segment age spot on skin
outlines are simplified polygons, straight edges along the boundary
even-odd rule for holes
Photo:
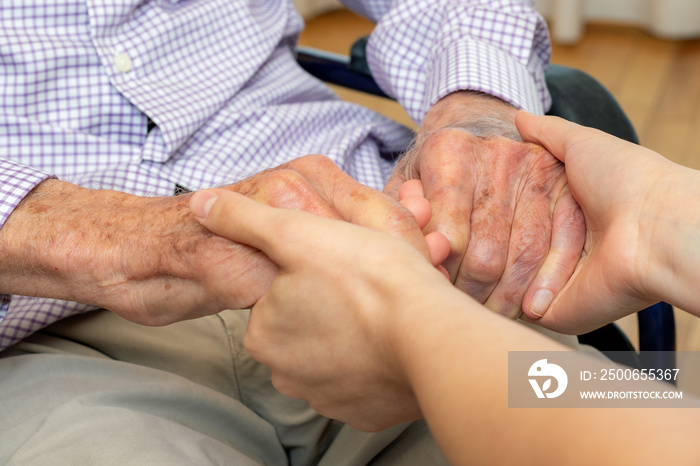
[[[532,183],[529,187],[530,191],[534,194],[536,195],[545,194],[550,188],[551,187],[542,183]]]
[[[356,202],[360,202],[365,201],[368,199],[368,195],[365,193],[361,192],[357,190],[355,190],[350,193],[350,197],[352,197]]]
[[[51,208],[52,207],[46,204],[38,204],[34,206],[33,205],[32,212],[34,213],[41,214],[39,213],[44,213],[50,210]]]

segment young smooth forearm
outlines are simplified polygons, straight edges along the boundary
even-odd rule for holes
[[[700,172],[675,164],[670,169],[670,173],[661,180],[656,191],[649,194],[648,208],[642,214],[647,229],[646,244],[654,261],[650,267],[649,279],[645,281],[651,295],[700,317],[700,296],[697,292],[697,288],[700,283],[700,273],[697,268],[700,263]]]
[[[607,464],[698,464],[700,452],[688,446],[694,444],[695,429],[700,417],[696,410],[574,409],[520,409],[508,407],[508,351],[563,351],[568,349],[526,327],[487,312],[474,302],[454,295],[452,300],[432,301],[432,307],[440,309],[439,313],[414,314],[409,318],[397,323],[398,353],[423,414],[440,445],[453,464],[540,464],[544,465],[591,464],[603,461]],[[586,358],[584,354],[572,352],[570,358]]]

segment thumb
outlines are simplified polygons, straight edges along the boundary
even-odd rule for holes
[[[594,130],[587,128],[581,126],[558,117],[550,116],[539,116],[523,111],[516,113],[516,126],[523,140],[527,142],[538,144],[544,147],[559,160],[565,163],[567,155],[570,145],[586,137],[586,133]]]
[[[609,265],[596,256],[595,252],[582,260],[577,269],[563,290],[557,295],[547,311],[536,323],[551,330],[567,334],[580,334],[589,332],[645,307],[651,302],[632,296],[618,278],[610,274]]]
[[[294,262],[293,255],[297,248],[290,248],[288,244],[298,244],[307,235],[309,228],[313,229],[317,222],[325,219],[305,212],[271,207],[248,198],[243,195],[223,189],[214,189],[195,192],[190,201],[191,212],[203,226],[213,233],[238,243],[248,245],[265,253],[274,262],[282,267]]]
[[[566,334],[579,334],[586,333],[602,326],[615,319],[608,316],[613,310],[609,308],[611,304],[610,298],[596,279],[596,275],[591,269],[596,267],[589,261],[584,261],[579,266],[564,288],[554,298],[549,306],[540,318],[534,319],[524,316],[523,319],[554,331]]]

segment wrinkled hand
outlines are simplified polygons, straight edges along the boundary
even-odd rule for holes
[[[161,198],[146,198],[113,191],[85,189],[59,180],[47,180],[39,185],[12,214],[0,232],[2,292],[69,300],[104,307],[134,322],[150,325],[161,325],[215,313],[225,309],[245,308],[256,302],[270,286],[277,273],[277,267],[260,251],[211,234],[199,224],[189,211],[189,195]],[[262,203],[274,206],[307,211],[317,215],[344,220],[394,234],[410,242],[428,258],[426,243],[414,216],[397,202],[353,180],[324,156],[306,156],[266,171],[228,187]],[[424,206],[422,217],[427,221],[430,206]]]
[[[426,312],[434,302],[431,293],[454,289],[415,246],[384,233],[295,211],[269,208],[238,195],[222,190],[196,192],[191,204],[194,214],[214,233],[261,250],[279,266],[280,272],[269,291],[252,308],[244,344],[251,356],[271,368],[273,385],[282,393],[307,400],[317,412],[364,430],[377,430],[421,416],[416,400],[396,359],[391,336],[398,318],[417,311]],[[368,199],[357,199],[337,206],[341,216],[352,216],[357,207],[370,207]]]
[[[520,315],[525,294],[529,287],[558,293],[573,271],[582,250],[585,228],[583,218],[568,189],[563,165],[543,148],[521,142],[514,125],[516,109],[496,99],[472,93],[454,93],[442,99],[428,114],[417,137],[416,147],[401,160],[384,191],[392,195],[405,180],[415,178],[422,180],[426,196],[432,206],[433,216],[424,232],[440,231],[449,239],[451,251],[444,265],[456,286],[495,311],[513,318]],[[533,305],[548,306],[547,296],[538,295],[539,302],[533,299],[531,292],[528,296]]]

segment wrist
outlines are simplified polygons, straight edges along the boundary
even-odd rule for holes
[[[520,136],[515,126],[515,119],[518,109],[510,104],[496,97],[476,91],[458,91],[445,96],[432,107],[422,122],[419,132],[426,133],[449,127],[466,129],[478,136],[501,135],[520,140]]]
[[[472,310],[472,306],[479,306],[469,296],[461,292],[442,276],[436,275],[435,281],[422,280],[420,285],[402,288],[402,296],[406,305],[392,306],[395,311],[386,325],[390,352],[394,357],[394,362],[403,383],[412,389],[423,381],[423,365],[426,359],[426,354],[430,354],[443,339],[439,336],[449,334],[455,322],[459,321],[461,315]],[[394,300],[391,303],[397,303],[402,301]],[[462,337],[469,338],[468,334]]]

